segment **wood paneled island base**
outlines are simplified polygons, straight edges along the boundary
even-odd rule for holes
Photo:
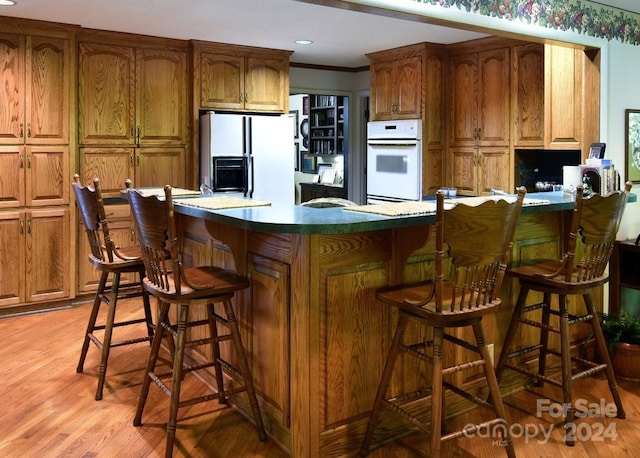
[[[268,207],[210,211],[177,204],[178,221],[187,241],[185,249],[191,256],[187,263],[210,263],[235,270],[250,277],[251,288],[236,296],[236,306],[268,434],[294,457],[328,457],[354,455],[360,446],[397,317],[391,310],[375,300],[375,290],[381,286],[419,280],[430,276],[433,268],[433,241],[429,234],[434,215],[392,218],[349,212],[340,208]],[[543,257],[557,258],[564,243],[559,236],[574,204],[560,197],[550,204],[523,208],[512,251],[512,263]],[[507,279],[502,290],[503,308],[485,324],[487,342],[493,344],[495,357],[499,354],[517,292],[517,284]],[[404,368],[396,373],[391,387],[415,388],[422,383],[418,376],[430,377],[428,367],[403,359]],[[385,416],[374,438],[374,445],[414,431],[401,419],[390,414]],[[503,395],[524,389],[525,380],[518,375],[506,372],[501,385]],[[473,405],[452,398],[445,406],[449,418],[467,410]],[[477,376],[466,373],[455,381],[473,390]],[[444,357],[451,362],[465,359],[465,351],[446,352]],[[518,339],[533,344],[535,335],[522,334]],[[236,405],[242,412],[250,412],[239,396]],[[429,412],[422,406],[414,405],[411,410]],[[601,291],[596,294],[596,302],[601,304]],[[478,382],[478,394],[486,396],[479,388],[485,385]]]

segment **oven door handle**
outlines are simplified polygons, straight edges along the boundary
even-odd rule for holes
[[[417,146],[420,142],[420,140],[412,139],[408,139],[404,140],[400,139],[386,140],[374,139],[376,140],[368,140],[368,145],[371,146]]]

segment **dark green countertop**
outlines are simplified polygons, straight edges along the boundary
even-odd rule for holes
[[[435,214],[427,214],[391,217],[345,210],[339,207],[317,208],[301,206],[274,205],[257,207],[214,210],[186,206],[179,203],[180,199],[174,199],[176,213],[214,221],[250,231],[276,233],[313,234],[342,234],[414,226],[435,223]],[[561,192],[529,193],[527,198],[549,200],[549,204],[523,206],[522,214],[542,212],[571,210],[575,207],[572,199]]]

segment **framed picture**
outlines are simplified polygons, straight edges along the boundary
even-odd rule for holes
[[[302,98],[303,115],[309,115],[309,107],[310,109],[309,100],[309,96],[307,95]]]
[[[606,144],[604,143],[592,143],[590,146],[589,156],[587,157],[592,158],[599,159],[603,159],[605,154]]]
[[[311,173],[315,174],[317,169],[317,158],[315,155],[303,153],[301,156],[301,171],[304,173]]]
[[[298,139],[299,137],[299,127],[298,129],[299,123],[298,124],[299,117],[298,115],[299,111],[297,110],[292,110],[289,112],[293,120],[293,124],[294,130],[293,129],[294,135],[294,139]]]
[[[626,179],[634,183],[640,183],[640,110],[627,109],[625,112],[625,151],[626,155],[625,170]]]

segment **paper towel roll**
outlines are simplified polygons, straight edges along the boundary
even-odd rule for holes
[[[582,184],[582,179],[581,170],[580,166],[563,166],[563,187],[573,186],[577,188],[578,186]]]

